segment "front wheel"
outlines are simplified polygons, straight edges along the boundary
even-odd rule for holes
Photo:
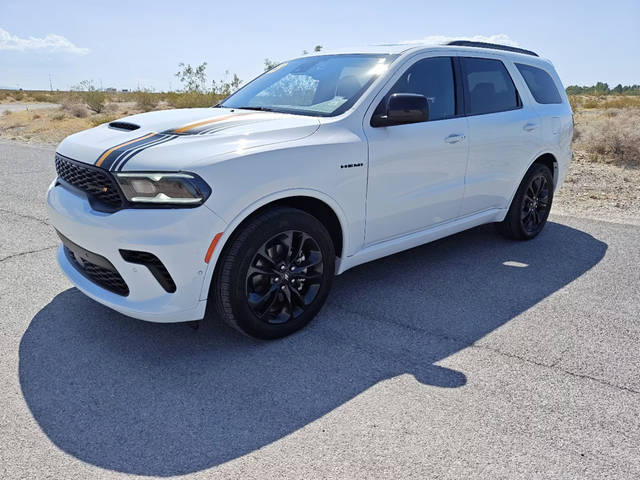
[[[504,221],[496,225],[500,233],[510,238],[518,240],[530,240],[537,236],[542,230],[546,222],[551,209],[553,197],[553,177],[548,167],[542,164],[535,163],[526,173],[515,195]]]
[[[248,221],[233,237],[223,253],[212,288],[217,311],[226,323],[244,333],[257,338],[272,339],[284,337],[304,327],[319,311],[326,299],[333,279],[335,258],[333,243],[325,227],[314,217],[300,210],[279,206]]]

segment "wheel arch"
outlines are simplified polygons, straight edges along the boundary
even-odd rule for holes
[[[218,261],[228,245],[240,227],[252,218],[269,209],[280,206],[287,206],[307,212],[320,220],[327,229],[332,239],[338,261],[343,254],[348,251],[348,224],[345,214],[337,202],[327,195],[315,190],[295,189],[280,192],[261,198],[237,214],[227,225],[215,248],[207,268],[205,280],[202,287],[200,296],[201,300],[207,299],[211,283],[218,266]]]
[[[502,214],[497,221],[502,221],[505,217],[520,185],[526,174],[533,165],[537,163],[540,163],[548,167],[551,171],[555,189],[558,183],[559,175],[559,166],[556,155],[548,151],[541,151],[535,155],[531,161],[527,164],[525,169],[520,174],[518,183],[514,187],[509,198],[508,202],[502,212]]]
[[[525,172],[529,170],[533,164],[539,163],[544,165],[548,167],[551,171],[554,184],[554,189],[557,185],[558,177],[558,162],[556,157],[550,152],[546,152],[537,156],[537,157],[529,166]]]

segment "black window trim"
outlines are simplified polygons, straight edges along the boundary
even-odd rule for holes
[[[420,58],[414,61],[403,70],[399,78],[420,62],[437,58],[449,58],[451,63],[453,81],[454,83],[454,115],[436,119],[430,119],[425,121],[406,124],[392,125],[385,126],[385,128],[428,123],[464,117],[465,116],[462,86],[462,78],[459,67],[457,64],[456,56],[452,55],[437,55],[435,56],[429,56]],[[373,110],[368,124],[373,128],[381,128],[381,126],[375,126],[371,124],[376,111],[396,84],[399,79],[396,79],[391,86],[387,88],[381,99]]]
[[[475,113],[469,113],[469,103],[470,93],[468,90],[466,82],[462,81],[463,94],[464,100],[464,116],[471,117],[471,116],[488,115],[519,110],[523,108],[523,103],[518,89],[509,70],[502,59],[482,56],[469,56],[461,55],[456,57],[457,61],[460,67],[461,76],[465,76],[467,72],[464,67],[464,63],[462,60],[467,58],[476,59],[497,61],[502,64],[515,90],[517,98],[517,106],[509,109],[503,109],[489,112]]]

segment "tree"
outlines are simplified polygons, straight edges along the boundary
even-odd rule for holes
[[[265,58],[264,61],[264,70],[265,72],[270,70],[274,68],[278,65],[279,62],[274,61],[268,58]]]
[[[619,84],[615,87],[614,87],[612,91],[618,94],[622,94],[623,92],[623,86],[620,84]]]
[[[71,90],[80,92],[81,97],[88,107],[91,110],[96,113],[100,113],[104,110],[106,98],[105,93],[96,89],[93,84],[93,81],[89,80],[83,80],[77,85],[72,87]]]
[[[595,86],[595,91],[596,95],[601,94],[608,94],[610,91],[609,87],[607,83],[599,82],[597,82]]]
[[[323,47],[320,45],[316,45],[314,49],[314,52],[319,52],[321,51]]]
[[[203,93],[206,91],[206,74],[207,62],[204,62],[200,65],[194,68],[189,64],[185,64],[181,62],[179,65],[180,70],[175,75],[184,86],[184,90],[188,92]]]

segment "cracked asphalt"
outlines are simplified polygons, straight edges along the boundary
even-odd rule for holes
[[[337,278],[328,303],[308,329],[279,342],[249,340],[215,322],[195,330],[183,325],[157,325],[126,318],[84,297],[61,275],[55,262],[56,236],[47,219],[43,195],[54,174],[52,148],[0,142],[0,410],[0,478],[111,478],[188,476],[194,478],[333,478],[640,479],[640,227],[555,215],[539,238],[527,243],[506,241],[486,226],[353,269]]]

